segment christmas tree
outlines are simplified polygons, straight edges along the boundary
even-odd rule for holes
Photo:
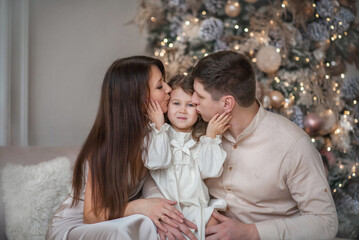
[[[336,203],[340,225],[337,237],[359,238],[359,182],[357,175],[359,160],[359,129],[358,125],[359,113],[359,77],[346,77],[346,66],[349,62],[359,68],[359,26],[354,22],[356,13],[355,0],[304,0],[300,1],[294,0],[271,1],[257,0],[141,0],[136,15],[133,20],[141,30],[145,29],[148,33],[148,47],[150,52],[164,63],[169,76],[179,73],[187,74],[198,60],[210,53],[222,50],[233,50],[247,55],[251,60],[256,71],[257,83],[257,97],[266,109],[284,115],[306,131],[311,137],[313,143],[321,154],[326,167],[330,186]]]

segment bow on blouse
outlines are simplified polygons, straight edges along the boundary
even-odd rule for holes
[[[181,152],[183,152],[187,154],[189,157],[190,155],[190,151],[189,149],[193,147],[196,143],[193,139],[192,139],[186,143],[182,146],[180,146],[180,144],[174,139],[170,142],[173,147],[174,147],[174,151],[173,152],[175,156],[177,152],[183,153]]]

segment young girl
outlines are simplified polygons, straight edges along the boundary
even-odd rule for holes
[[[205,124],[198,116],[195,105],[191,101],[191,97],[193,93],[193,78],[189,76],[177,75],[168,83],[172,89],[167,116],[171,125],[165,123],[164,115],[158,103],[154,101],[151,101],[148,108],[148,112],[153,130],[151,134],[148,149],[148,158],[144,163],[147,168],[151,170],[151,174],[159,189],[166,199],[177,201],[177,208],[182,211],[185,217],[197,225],[198,231],[194,233],[198,239],[205,239],[205,227],[208,221],[209,224],[216,223],[214,219],[209,222],[211,216],[214,209],[224,210],[226,207],[226,201],[219,199],[209,200],[208,190],[202,179],[219,177],[223,170],[222,166],[226,156],[226,152],[222,149],[220,135],[230,127],[228,123],[232,116],[223,114],[214,116],[209,123],[207,129],[205,129]],[[201,136],[205,130],[207,135]],[[166,218],[166,215],[159,218]]]

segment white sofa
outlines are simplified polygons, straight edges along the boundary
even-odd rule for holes
[[[24,186],[24,181],[16,181],[23,178],[20,175],[28,175],[27,172],[33,172],[26,177],[35,179],[34,182],[28,180],[26,183],[26,187],[30,188],[34,185],[42,185],[45,187],[40,189],[43,191],[51,190],[54,179],[61,177],[65,174],[67,183],[62,185],[55,185],[56,190],[61,194],[56,197],[56,202],[53,203],[55,209],[64,197],[65,198],[69,188],[72,175],[72,168],[80,148],[81,147],[0,147],[0,174],[5,174],[0,179],[4,180],[4,176],[14,179],[8,183],[14,182],[14,191],[10,193],[15,194],[22,190],[19,187],[22,183]],[[11,239],[21,240],[22,239],[43,239],[43,235],[47,228],[47,224],[44,220],[42,225],[24,232],[9,232],[10,236],[6,236],[7,228],[5,232],[6,221],[16,222],[15,230],[20,228],[17,226],[23,224],[18,221],[35,224],[33,220],[26,217],[22,218],[22,216],[6,216],[5,212],[15,215],[18,214],[22,215],[23,213],[20,204],[17,213],[15,210],[9,211],[8,207],[5,211],[5,202],[11,207],[10,203],[11,203],[17,199],[6,199],[4,202],[4,182],[3,180],[0,185],[0,239],[4,240]],[[38,175],[43,175],[46,171],[52,174],[48,179],[36,181],[38,176],[35,174],[39,169],[43,171]],[[62,166],[66,165],[64,158],[56,159],[59,161],[53,160],[58,157],[65,157],[69,159],[69,163],[66,169],[66,173],[60,171],[63,171]],[[51,214],[51,209],[47,209],[45,216],[40,216],[44,219],[49,219]],[[40,164],[47,164],[50,163],[60,164],[54,169]],[[43,192],[36,195],[26,195],[28,196],[33,196],[33,198],[43,198],[44,193]],[[31,197],[30,198],[18,199],[18,201],[27,203],[32,201]],[[37,209],[38,212],[42,212],[43,209],[41,204]],[[32,235],[28,231],[41,232],[41,234],[36,233]],[[3,172],[8,168],[12,175],[9,175],[9,172]],[[53,172],[61,172],[61,174],[57,176]],[[9,168],[9,164],[11,164],[16,168]],[[21,229],[29,229],[29,226],[26,226]],[[29,217],[40,217],[38,216],[32,216],[37,212]],[[336,238],[336,240],[343,239],[341,238]],[[26,166],[22,168],[20,165]],[[54,174],[55,178],[51,178]],[[17,185],[19,189],[15,189]],[[5,183],[8,182],[6,178]],[[62,178],[60,181],[64,181]]]
[[[45,209],[45,205],[49,205],[57,209],[58,204],[66,197],[70,184],[70,180],[72,176],[72,168],[80,148],[78,147],[0,147],[0,172],[1,176],[0,193],[0,239],[15,239],[19,240],[24,239],[43,239],[44,230],[47,228],[46,219],[50,219],[51,209]],[[38,199],[42,200],[46,194],[47,188],[51,194],[54,201],[43,203]],[[20,227],[16,226],[9,226],[9,222],[19,226],[22,216],[24,213],[23,223],[26,224]],[[36,206],[42,211],[32,212],[30,208]],[[30,190],[25,194],[20,193],[24,187]],[[14,197],[14,199],[5,199],[6,196],[24,196],[22,197]],[[26,213],[32,217],[41,219],[39,227],[39,219],[29,219]],[[54,167],[61,170],[61,174],[56,174]],[[8,226],[5,232],[6,220],[8,221]],[[41,189],[37,195],[36,192],[37,189]],[[14,204],[18,204],[18,209],[14,206]],[[52,160],[58,157],[62,157],[56,160]],[[37,234],[40,230],[41,234]],[[6,232],[9,233],[7,237]]]

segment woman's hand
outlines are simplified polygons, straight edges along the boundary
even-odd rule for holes
[[[228,124],[232,117],[229,113],[225,113],[225,112],[220,115],[219,114],[215,114],[209,122],[207,127],[206,134],[207,137],[215,138],[217,136],[215,135],[220,135],[224,133],[227,129],[231,127],[232,126]]]
[[[160,198],[150,198],[146,199],[139,199],[129,202],[126,208],[125,213],[125,217],[134,214],[142,214],[148,217],[152,220],[159,230],[164,231],[162,232],[167,232],[167,228],[161,224],[160,220],[174,228],[178,228],[180,223],[184,223],[184,217],[182,213],[173,206],[178,202]]]
[[[157,129],[160,130],[161,127],[164,123],[164,115],[160,106],[158,102],[157,101],[153,101],[153,99],[151,98],[148,104],[148,108],[147,109],[149,117],[151,121],[151,122],[155,123]]]
[[[159,229],[158,230],[159,235],[161,240],[166,240],[166,238],[170,240],[177,240],[175,239],[182,240],[186,240],[186,237],[185,239],[184,235],[188,237],[191,240],[197,240],[197,239],[190,229],[190,228],[193,229],[198,230],[196,225],[188,220],[184,218],[184,222],[179,224],[179,226],[178,228],[174,228],[164,223],[163,224],[168,230],[169,231],[165,232]]]

